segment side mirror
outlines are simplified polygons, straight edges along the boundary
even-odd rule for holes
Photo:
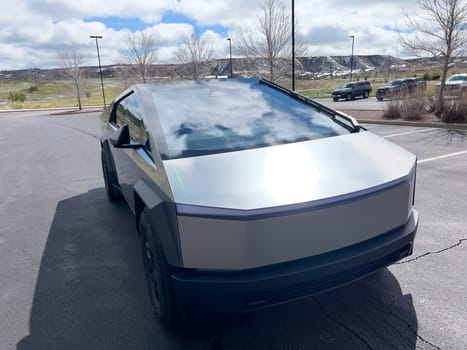
[[[115,133],[109,137],[109,140],[111,144],[117,148],[136,148],[143,147],[143,145],[139,143],[131,143],[129,129],[128,125],[125,124],[115,131]]]

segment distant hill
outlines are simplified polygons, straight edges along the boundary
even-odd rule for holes
[[[374,74],[398,74],[402,75],[423,73],[440,66],[436,58],[401,59],[386,55],[355,55],[353,63],[353,73],[368,77]],[[298,78],[323,78],[329,76],[343,76],[350,73],[351,56],[313,56],[297,58],[296,73]],[[0,80],[60,80],[65,78],[64,68],[50,69],[33,68],[20,70],[0,71]],[[266,61],[259,59],[233,58],[233,71],[236,76],[252,76],[260,66],[266,67]],[[184,65],[176,64],[162,64],[154,66],[153,78],[179,78],[184,76],[186,70]],[[202,75],[230,75],[230,59],[215,59],[202,65]],[[127,66],[123,65],[111,65],[102,67],[104,78],[116,78],[123,77]],[[453,62],[452,67],[460,71],[467,71],[467,57],[462,57]],[[99,77],[99,67],[91,67],[83,67],[83,76],[91,78]]]

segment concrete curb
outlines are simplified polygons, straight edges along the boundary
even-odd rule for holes
[[[49,115],[71,115],[96,112],[101,112],[103,111],[103,107],[93,107],[91,108],[84,108],[81,110],[77,109],[73,110],[66,110],[49,113]]]
[[[450,129],[452,130],[457,129],[467,130],[467,123],[448,123],[434,122],[414,121],[392,120],[381,120],[365,119],[361,119],[357,118],[358,122],[362,124],[369,124],[392,125],[403,126],[424,127],[428,127]]]
[[[103,111],[103,106],[84,106],[81,111],[76,107],[64,107],[46,108],[16,109],[4,110],[0,110],[0,114],[3,113],[15,113],[39,111],[46,112],[50,112],[51,115],[70,114],[88,113],[90,112]]]

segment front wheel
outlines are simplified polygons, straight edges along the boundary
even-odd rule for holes
[[[172,272],[167,263],[159,238],[153,231],[147,216],[143,211],[140,218],[140,235],[142,250],[145,275],[147,281],[151,303],[154,312],[164,326],[169,329],[174,329],[180,327],[180,315],[173,291],[170,278]]]
[[[347,101],[351,100],[353,96],[351,96],[353,95],[349,93],[348,95],[347,93],[346,99]]]
[[[338,101],[338,98],[337,97],[333,97],[333,101],[336,102]]]

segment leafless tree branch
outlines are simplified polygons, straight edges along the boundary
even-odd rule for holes
[[[290,12],[280,0],[264,0],[261,12],[257,18],[257,24],[255,28],[249,29],[241,28],[239,35],[234,42],[234,48],[240,54],[255,61],[259,58],[266,61],[266,66],[268,71],[266,75],[271,81],[275,81],[284,74],[284,69],[288,68],[284,63],[285,60],[290,60],[291,54],[291,48],[290,44],[291,34],[291,19]],[[261,71],[257,68],[259,75],[263,75]]]
[[[189,75],[194,79],[198,79],[200,75],[201,65],[203,63],[210,60],[213,52],[212,48],[205,39],[201,37],[196,33],[192,32],[191,34],[187,34],[183,35],[182,40],[182,45],[177,49],[176,54],[177,60],[187,66]]]
[[[439,57],[442,65],[442,71],[441,82],[436,101],[435,114],[440,115],[443,102],[444,88],[450,61],[453,58],[462,55],[467,45],[467,0],[417,0],[422,13],[417,17],[406,14],[406,26],[410,31],[415,33],[414,37],[407,39],[400,29],[398,32],[398,36],[401,43],[408,51],[417,56],[427,53],[435,57]]]
[[[66,50],[59,52],[58,57],[64,70],[64,73],[67,79],[71,80],[74,88],[75,94],[77,98],[79,108],[81,111],[82,107],[81,99],[83,86],[82,85],[82,76],[83,56],[74,49],[71,50]]]
[[[145,32],[141,32],[138,34],[129,34],[126,38],[126,48],[123,53],[124,62],[132,67],[143,83],[146,83],[150,77],[153,66],[157,60],[157,47],[154,39],[151,34]]]

